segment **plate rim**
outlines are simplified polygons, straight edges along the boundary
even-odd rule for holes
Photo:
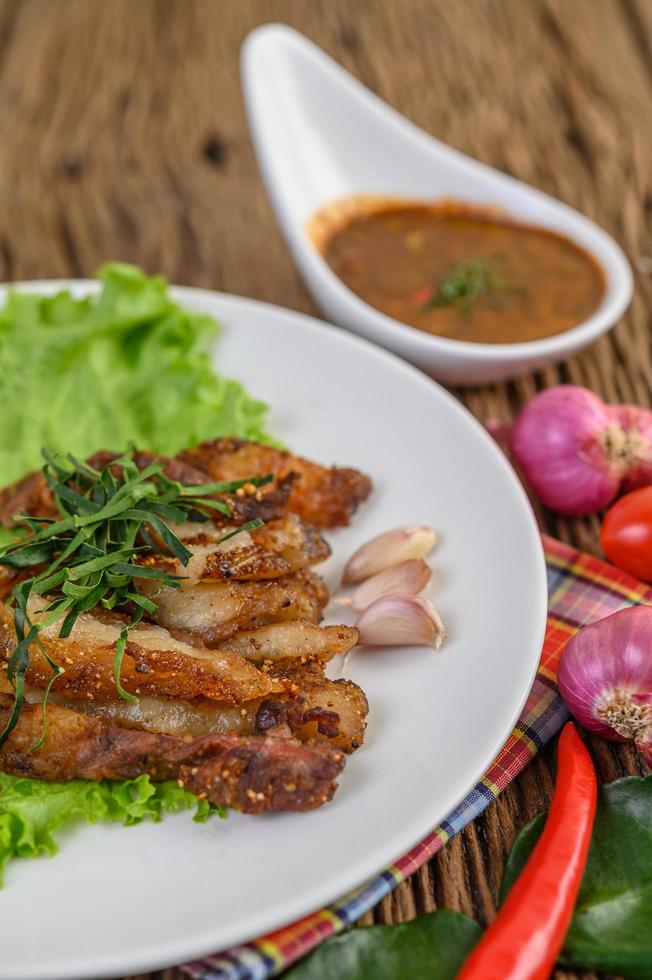
[[[524,488],[504,454],[474,415],[440,384],[398,356],[371,342],[316,317],[268,302],[206,288],[170,284],[170,294],[180,300],[201,297],[236,309],[291,319],[309,329],[334,337],[346,347],[354,347],[402,372],[425,390],[434,386],[443,398],[476,429],[491,450],[496,464],[511,484],[528,516],[532,549],[532,572],[536,571],[541,602],[533,613],[539,620],[532,628],[533,637],[530,668],[527,683],[518,700],[518,707],[502,727],[500,741],[484,753],[482,766],[450,806],[451,812],[466,797],[504,745],[528,698],[537,670],[546,627],[548,594],[545,558],[540,529]],[[375,859],[372,868],[360,877],[360,872],[348,876],[346,884],[335,889],[322,881],[313,891],[309,905],[302,905],[299,897],[283,905],[285,911],[280,915],[272,909],[259,915],[254,929],[249,925],[245,931],[234,927],[216,942],[208,933],[183,941],[175,940],[157,945],[155,950],[112,955],[111,959],[60,959],[54,966],[54,971],[44,972],[42,966],[5,974],[0,963],[0,980],[85,980],[89,977],[106,978],[138,972],[145,972],[199,960],[235,946],[244,944],[317,911],[365,884],[386,867],[409,851],[435,829],[436,818],[420,821],[426,829],[412,830],[409,840],[398,853],[379,863]],[[48,293],[66,289],[98,292],[99,282],[93,279],[42,279],[0,283],[0,303],[11,289]]]

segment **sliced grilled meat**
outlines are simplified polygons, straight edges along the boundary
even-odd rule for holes
[[[41,734],[41,708],[34,705],[24,705],[18,724],[0,751],[0,767],[7,773],[57,782],[83,777],[92,780],[134,778],[144,773],[156,780],[177,778],[183,787],[215,804],[227,806],[249,813],[280,810],[300,811],[316,808],[330,799],[336,788],[336,779],[344,765],[344,753],[327,745],[306,745],[292,738],[226,735],[205,735],[195,738],[179,738],[125,729],[54,704],[49,706],[47,731],[43,747],[37,751],[30,751]],[[11,711],[11,697],[0,694],[0,725],[4,727]]]
[[[239,654],[231,651],[210,649],[175,638],[166,629],[144,622],[130,631],[121,669],[122,684],[129,693],[184,698],[203,696],[238,704],[282,689],[282,684],[272,679]],[[64,672],[54,683],[53,690],[92,701],[112,700],[116,695],[113,660],[117,640],[126,620],[115,614],[94,610],[79,616],[69,637],[63,639],[58,636],[61,622],[53,624],[39,632],[39,643],[55,662],[64,668]],[[26,677],[28,685],[43,689],[53,673],[38,644],[33,642]],[[0,660],[8,660],[16,645],[12,609],[0,604]],[[32,619],[37,622],[46,602],[34,595],[28,608]]]
[[[148,695],[140,697],[137,705],[115,696],[111,699],[93,701],[56,692],[50,695],[51,702],[125,727],[178,736],[196,736],[211,733],[247,735],[260,734],[285,725],[301,741],[325,741],[350,754],[363,743],[368,707],[366,697],[359,687],[352,682],[344,679],[332,680],[326,677],[318,664],[293,666],[288,662],[269,668],[272,679],[276,673],[286,691],[236,704],[199,697],[188,700]],[[26,695],[29,703],[38,703],[43,692],[31,688]]]
[[[222,642],[222,648],[239,653],[249,660],[258,662],[267,661],[309,660],[316,659],[327,661],[339,654],[346,654],[357,644],[359,635],[357,629],[343,625],[331,626],[320,626],[306,622],[297,621],[293,622],[276,623],[250,630],[239,632]]]
[[[330,548],[317,530],[305,524],[293,513],[249,531],[245,531],[224,541],[225,534],[236,529],[217,526],[213,521],[201,522],[189,522],[179,525],[171,525],[172,530],[193,555],[185,566],[175,558],[151,554],[139,560],[141,564],[160,568],[169,573],[183,578],[186,586],[197,582],[226,581],[254,581],[278,578],[301,570],[324,560],[330,555]]]
[[[273,487],[259,490],[252,486],[247,493],[240,494],[216,494],[212,496],[225,502],[230,507],[230,515],[221,521],[219,515],[214,516],[217,523],[227,523],[237,526],[254,519],[269,521],[282,517],[287,510],[288,500],[297,477],[289,473],[284,479],[276,481]],[[14,516],[23,513],[37,517],[51,517],[58,514],[51,491],[41,471],[29,474],[20,480],[0,491],[0,525],[12,526]],[[142,470],[153,461],[162,461],[165,465],[164,471],[170,478],[189,485],[198,485],[215,481],[210,475],[176,459],[139,451],[134,458],[137,465]],[[100,450],[89,459],[89,463],[97,468],[102,468],[116,458],[118,454]],[[266,475],[252,473],[247,476]]]
[[[193,449],[180,452],[176,459],[210,474],[212,480],[228,480],[273,474],[280,483],[291,473],[297,476],[289,497],[287,508],[297,514],[306,522],[320,528],[326,528],[347,524],[357,508],[370,494],[372,487],[370,478],[356,469],[335,467],[329,468],[270,446],[239,439],[218,439],[208,441]]]
[[[241,630],[251,630],[267,624],[300,620],[318,623],[329,595],[321,579],[311,572],[304,571],[293,575],[266,581],[203,582],[176,590],[169,588],[160,589],[150,580],[139,580],[139,590],[155,599],[157,610],[153,617],[157,622],[177,635],[212,648],[218,647]]]

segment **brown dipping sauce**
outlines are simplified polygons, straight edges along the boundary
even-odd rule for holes
[[[326,261],[343,283],[367,303],[393,318],[428,333],[458,340],[496,344],[523,342],[556,335],[582,322],[599,307],[605,292],[604,272],[589,254],[568,239],[543,229],[519,224],[499,214],[448,201],[433,205],[387,203],[353,212],[344,222],[340,219],[319,244]],[[327,215],[320,222],[328,225]]]

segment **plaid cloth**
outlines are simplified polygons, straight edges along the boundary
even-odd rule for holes
[[[629,605],[652,604],[652,590],[618,569],[596,558],[544,536],[548,576],[549,610],[547,629],[538,673],[518,723],[495,761],[477,785],[449,816],[419,844],[372,880],[332,905],[284,928],[244,945],[183,966],[183,970],[195,980],[264,980],[279,973],[312,950],[321,942],[353,923],[438,852],[444,844],[480,814],[522,770],[538,751],[561,727],[569,715],[555,685],[556,669],[561,652],[569,637],[580,627]]]

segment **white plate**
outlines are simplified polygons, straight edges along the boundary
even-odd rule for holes
[[[0,980],[107,977],[140,972],[198,957],[254,937],[309,913],[365,881],[424,837],[465,795],[497,753],[517,717],[533,679],[544,632],[546,608],[545,566],[537,527],[523,491],[504,457],[478,424],[447,392],[395,357],[336,328],[272,306],[200,290],[175,289],[177,300],[222,319],[225,328],[216,348],[216,369],[238,378],[272,406],[271,428],[296,450],[318,460],[353,465],[372,474],[376,490],[351,527],[329,535],[335,553],[325,570],[332,584],[350,550],[377,532],[412,520],[431,524],[441,532],[431,595],[451,633],[440,653],[420,648],[353,654],[346,673],[366,690],[371,708],[366,744],[350,759],[333,802],[313,813],[252,817],[235,814],[197,826],[184,814],[130,828],[80,825],[59,835],[62,850],[53,860],[12,861],[0,897]],[[47,292],[66,284],[84,292],[89,283],[25,284]]]

